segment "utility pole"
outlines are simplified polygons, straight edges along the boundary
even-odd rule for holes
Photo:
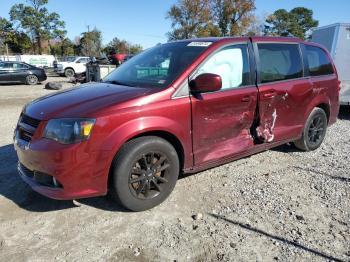
[[[91,56],[91,48],[89,40],[87,41],[88,47],[88,54],[90,58]],[[88,33],[90,32],[90,25],[87,25]],[[89,33],[88,36],[89,37],[90,37]]]
[[[7,60],[9,60],[9,54],[8,45],[6,42],[5,46],[6,50]]]

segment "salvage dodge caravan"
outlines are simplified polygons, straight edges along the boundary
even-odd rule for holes
[[[108,193],[123,206],[134,211],[150,209],[165,200],[173,189],[180,173],[194,173],[292,141],[296,147],[305,151],[315,150],[320,146],[326,134],[327,126],[335,123],[339,108],[339,97],[340,85],[335,68],[328,53],[322,46],[292,38],[247,37],[243,38],[217,38],[195,39],[166,43],[147,50],[129,60],[110,74],[101,83],[91,83],[40,98],[25,106],[20,116],[14,135],[14,144],[19,159],[18,168],[20,176],[37,192],[54,199],[73,199],[104,195]]]

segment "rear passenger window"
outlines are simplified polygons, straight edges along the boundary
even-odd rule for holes
[[[25,65],[20,63],[13,63],[13,68],[16,69],[26,69],[29,67]]]
[[[332,74],[334,73],[333,67],[331,62],[324,50],[320,49],[322,48],[306,45],[305,46],[306,53],[306,57],[309,67],[309,71],[311,76],[316,76]]]
[[[258,49],[260,61],[260,77],[261,83],[265,83],[290,79],[299,78],[303,76],[303,72],[302,63],[299,50],[299,46],[296,44],[283,44],[263,43],[258,45]]]

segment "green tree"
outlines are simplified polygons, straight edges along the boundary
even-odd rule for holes
[[[130,54],[135,55],[143,51],[143,47],[141,45],[137,44],[132,44],[130,47],[129,52],[130,50]]]
[[[73,55],[75,54],[74,49],[75,46],[71,40],[67,38],[66,38],[59,40],[59,39],[54,42],[51,46],[50,51],[51,49],[51,54],[57,56],[61,56],[61,57]]]
[[[82,33],[82,36],[80,40],[80,51],[82,55],[87,56],[101,57],[102,45],[102,32],[97,29],[95,27],[93,31],[87,32]]]
[[[319,22],[313,18],[313,11],[309,9],[302,7],[296,7],[289,12],[284,9],[278,9],[272,14],[267,17],[264,31],[265,35],[280,36],[293,36],[298,37],[302,39],[307,39],[311,28],[317,27]]]
[[[242,35],[246,32],[250,25],[254,20],[253,12],[255,9],[255,0],[212,0],[211,8],[212,12],[212,19],[215,25],[217,25],[220,31],[220,36],[227,36]]]
[[[56,12],[50,13],[45,6],[48,2],[48,0],[27,0],[30,5],[18,4],[11,7],[10,14],[11,21],[15,22],[31,36],[33,42],[35,42],[37,46],[38,53],[42,55],[42,41],[50,39],[54,30],[64,28],[64,22],[60,20],[60,17]]]
[[[103,50],[105,53],[110,54],[124,53],[125,54],[136,54],[142,51],[143,49],[141,45],[136,44],[132,44],[128,42],[125,40],[120,40],[120,39],[116,37],[111,40]]]
[[[179,2],[171,7],[167,14],[167,18],[171,20],[172,24],[172,30],[168,34],[169,40],[186,39],[197,37],[202,37],[209,36],[214,34],[215,28],[210,21],[211,17],[210,4],[210,0],[179,0]]]
[[[245,34],[253,21],[254,20],[255,0],[180,0],[177,4],[173,5],[168,12],[167,16],[172,22],[172,29],[168,34],[169,40],[186,39],[195,37],[218,36],[226,36],[241,35]]]
[[[46,24],[46,31],[48,32],[48,36],[47,38],[49,47],[51,53],[51,48],[50,41],[51,39],[58,40],[62,43],[63,43],[63,39],[64,39],[67,33],[68,32],[64,29],[65,27],[65,22],[60,20],[60,16],[56,13],[52,13],[48,15],[48,19],[50,22]],[[63,46],[61,46],[61,51],[63,54],[63,49],[62,51]]]
[[[23,53],[28,51],[31,47],[31,43],[30,39],[25,33],[14,30],[13,27],[12,23],[6,19],[0,17],[0,52],[3,53],[9,51],[13,53]]]
[[[1,53],[5,53],[6,51],[7,43],[9,36],[13,30],[12,25],[7,19],[0,17],[0,51]]]

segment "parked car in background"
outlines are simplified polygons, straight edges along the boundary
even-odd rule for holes
[[[14,143],[19,161],[18,167],[20,175],[35,191],[55,199],[73,199],[110,194],[124,207],[136,211],[149,209],[164,201],[172,191],[181,172],[194,173],[286,143],[293,142],[300,150],[309,151],[317,149],[325,138],[327,127],[336,122],[339,109],[339,83],[335,67],[328,52],[320,45],[292,38],[241,37],[237,38],[220,38],[194,39],[168,43],[151,48],[136,56],[113,71],[102,82],[83,85],[78,88],[38,99],[26,105],[20,116],[14,136]]]
[[[73,56],[69,56],[71,57],[66,57],[63,61],[57,62],[54,63],[54,71],[57,73],[61,75],[65,75],[67,77],[72,77],[76,74],[81,74],[86,72],[86,64],[90,62],[90,58],[89,57]]]
[[[34,85],[47,79],[47,77],[44,69],[36,67],[26,63],[20,62],[13,62],[5,61],[0,63],[0,83],[25,83],[29,85]]]

